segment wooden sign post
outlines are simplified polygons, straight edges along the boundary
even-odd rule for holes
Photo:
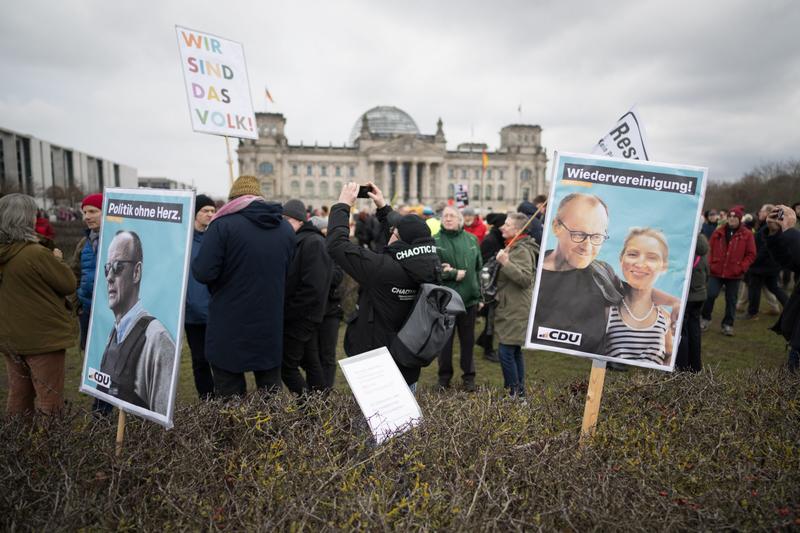
[[[580,438],[580,444],[584,445],[594,436],[599,412],[603,389],[606,370],[606,362],[594,359],[592,363],[592,367],[588,387],[583,419]]]
[[[227,162],[229,173],[229,185],[232,186],[234,181],[233,162],[231,155],[231,151],[229,141],[229,136],[224,136],[225,141],[226,145],[227,155]]]
[[[126,424],[126,412],[119,408],[118,424],[116,437],[115,456],[120,457],[122,451],[123,445],[125,428]]]

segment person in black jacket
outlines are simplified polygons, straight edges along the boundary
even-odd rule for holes
[[[339,197],[339,202],[332,207],[329,218],[327,242],[328,251],[333,260],[360,285],[357,315],[350,321],[345,335],[344,346],[347,356],[352,356],[384,346],[389,348],[413,307],[416,295],[422,283],[438,283],[441,278],[441,264],[436,251],[436,246],[426,223],[416,215],[397,216],[390,228],[388,216],[393,210],[386,202],[380,189],[370,182],[373,191],[368,194],[377,207],[377,216],[385,232],[390,234],[388,244],[382,253],[376,253],[350,241],[348,221],[350,210],[356,199],[359,186],[352,181],[344,186]],[[419,378],[420,367],[412,368],[397,364],[405,380],[412,388]]]
[[[785,306],[789,297],[779,285],[779,277],[781,266],[771,255],[767,249],[766,240],[768,233],[768,228],[766,224],[766,218],[774,210],[775,206],[771,204],[764,204],[758,213],[758,228],[755,234],[756,256],[747,273],[748,281],[748,306],[746,318],[753,319],[757,317],[759,311],[762,287],[766,288],[775,296],[782,306]]]
[[[795,271],[800,270],[800,230],[794,227],[797,220],[795,211],[784,205],[778,205],[772,213],[767,218],[768,233],[766,237],[766,245],[773,258],[783,267]],[[800,284],[796,284],[793,292],[789,298],[778,321],[772,328],[775,332],[783,336],[789,344],[788,361],[789,371],[796,372],[800,366]]]
[[[211,294],[206,335],[206,357],[212,367],[216,394],[221,397],[242,396],[246,391],[245,372],[252,371],[258,388],[273,392],[280,390],[283,346],[283,315],[284,293],[289,266],[295,253],[296,237],[292,227],[282,217],[281,204],[265,201],[261,194],[260,182],[253,176],[242,176],[234,182],[229,195],[231,201],[220,209],[206,231],[202,248],[192,263],[192,271],[196,280],[207,285]]]
[[[490,226],[489,230],[480,246],[483,263],[484,265],[491,260],[493,261],[499,251],[505,247],[505,242],[500,229],[505,223],[507,215],[504,213],[492,213],[486,216],[486,221]],[[484,356],[488,361],[499,363],[500,360],[494,347],[494,329],[493,325],[496,306],[496,302],[490,302],[484,306],[480,313],[481,316],[485,317],[484,330],[477,338],[476,344],[484,349]]]
[[[306,208],[302,201],[293,199],[286,202],[283,207],[283,215],[297,234],[297,248],[287,276],[284,306],[284,322],[282,374],[283,381],[289,390],[298,395],[305,393],[307,389],[320,390],[324,389],[324,380],[320,363],[318,334],[325,312],[325,303],[329,290],[332,275],[331,260],[325,249],[325,239],[320,231],[310,221],[306,220]],[[307,383],[299,370],[300,366],[306,371]]]

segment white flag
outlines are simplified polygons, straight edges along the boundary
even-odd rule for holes
[[[649,160],[650,158],[646,148],[645,133],[641,117],[634,106],[620,118],[610,131],[599,140],[592,151],[593,154],[600,154],[610,157],[643,160]]]

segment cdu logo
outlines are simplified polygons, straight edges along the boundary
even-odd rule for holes
[[[110,387],[111,383],[110,375],[101,372],[101,371],[94,369],[90,367],[88,370],[88,379],[96,384],[106,388]]]
[[[537,339],[553,342],[579,346],[582,338],[582,334],[573,332],[549,328],[543,327],[539,327],[537,331]]]

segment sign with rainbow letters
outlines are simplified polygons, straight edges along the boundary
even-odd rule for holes
[[[253,110],[243,46],[239,43],[206,33],[176,26],[177,37],[193,130],[198,132],[239,138],[258,139],[258,134]]]

